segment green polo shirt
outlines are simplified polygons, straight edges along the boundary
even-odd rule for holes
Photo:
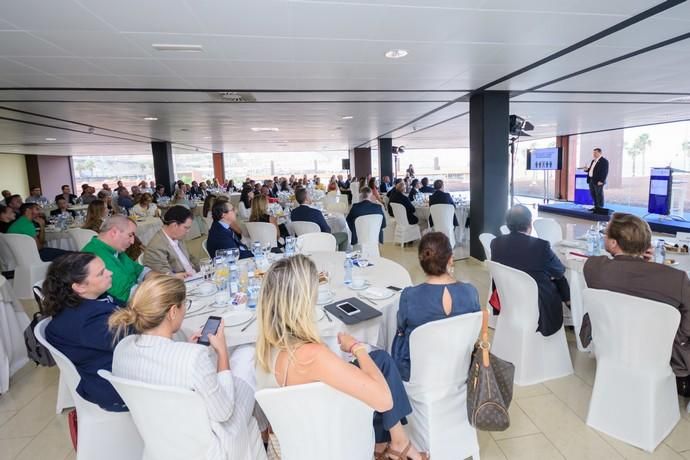
[[[97,237],[93,237],[81,251],[84,252],[94,254],[102,259],[107,269],[112,272],[112,285],[108,292],[111,296],[124,303],[128,300],[132,287],[136,285],[139,277],[144,269],[143,266],[129,258],[124,252],[120,253],[102,241]]]
[[[33,221],[22,215],[15,222],[11,224],[8,230],[8,233],[13,234],[23,234],[35,238],[37,235],[37,231],[34,225]]]

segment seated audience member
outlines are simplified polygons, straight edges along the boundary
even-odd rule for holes
[[[144,193],[137,204],[133,206],[132,211],[132,215],[143,218],[150,217],[160,217],[160,212],[155,203],[154,205],[152,196],[148,193]]]
[[[12,196],[12,193],[8,190],[2,190],[2,192],[1,193],[3,198],[2,203],[3,205],[7,206],[9,205],[9,201]]]
[[[263,185],[260,190],[260,195],[264,196],[266,197],[268,202],[271,203],[277,203],[278,201],[277,199],[272,196],[272,192],[269,186],[267,185]]]
[[[372,177],[368,181],[368,182],[366,186],[371,190],[371,195],[374,201],[384,204],[383,198],[382,197],[380,192],[379,194],[379,187],[377,187],[376,183],[376,179]],[[360,182],[360,189],[364,187],[363,186]]]
[[[32,187],[30,191],[30,195],[24,200],[27,203],[47,203],[48,199],[42,195],[41,188],[39,187]]]
[[[163,185],[159,185],[155,187],[155,192],[152,196],[153,200],[154,203],[158,203],[158,200],[162,198],[167,196],[165,192],[165,186]]]
[[[410,184],[410,188],[409,192],[408,197],[410,201],[415,201],[416,197],[420,193],[419,190],[421,186],[418,179],[413,179]]]
[[[108,216],[108,211],[104,201],[100,200],[94,200],[89,204],[84,225],[80,228],[92,230],[98,233],[99,232],[104,219]]]
[[[327,193],[331,193],[332,192],[336,194],[340,194],[339,189],[336,182],[334,181],[329,183],[327,187]]]
[[[159,273],[175,275],[183,279],[188,276],[196,274],[199,268],[198,261],[187,249],[184,239],[194,222],[192,211],[182,206],[176,205],[169,208],[163,216],[164,227],[154,235],[145,248],[143,265]]]
[[[624,213],[614,213],[607,227],[605,237],[605,249],[613,258],[602,256],[588,257],[583,270],[586,283],[589,288],[607,290],[665,303],[679,310],[681,315],[680,323],[673,345],[670,363],[677,380],[678,393],[685,397],[690,397],[690,280],[685,272],[666,265],[651,262],[651,231],[648,224],[637,216]]]
[[[444,183],[441,179],[434,181],[434,192],[429,198],[429,205],[431,206],[437,204],[449,204],[455,207],[455,203],[452,198],[450,194],[444,191]],[[453,218],[453,226],[457,228],[458,224],[456,215],[454,213]],[[430,215],[429,222],[430,226],[433,226],[433,221]]]
[[[183,206],[190,209],[196,206],[187,198],[187,193],[184,188],[178,188],[175,192],[172,201],[171,199],[171,204]]]
[[[360,201],[352,206],[346,218],[347,223],[352,235],[351,244],[354,245],[358,243],[358,239],[357,235],[355,222],[358,217],[369,215],[381,215],[382,219],[379,235],[379,243],[383,243],[383,230],[386,226],[386,220],[384,215],[382,206],[373,200],[371,188],[363,187],[360,191]]]
[[[430,186],[429,185],[429,180],[426,176],[421,179],[421,186],[422,184],[420,191],[422,193],[433,193],[436,191]]]
[[[203,191],[199,185],[197,181],[192,181],[191,187],[190,188],[188,192],[188,196],[191,197],[199,197],[203,196]]]
[[[408,223],[411,225],[417,224],[419,220],[415,214],[415,210],[414,206],[409,199],[404,193],[404,181],[399,181],[396,185],[394,191],[390,194],[389,209],[389,215],[393,216],[392,206],[391,208],[390,203],[396,203],[400,204],[405,207]]]
[[[56,196],[54,200],[54,201],[58,201],[58,197],[62,196],[70,205],[74,205],[77,199],[76,195],[72,194],[71,191],[71,187],[68,185],[64,185],[61,187],[62,193]]]
[[[227,183],[227,184],[225,188],[227,192],[232,193],[236,192],[237,190],[237,189],[234,183],[234,180],[230,179]]]
[[[135,242],[136,223],[125,216],[116,215],[106,218],[101,227],[98,237],[93,238],[81,251],[99,256],[107,268],[112,274],[112,285],[107,291],[118,303],[126,303],[133,288],[152,272],[143,266],[130,258],[125,252]]]
[[[16,218],[14,211],[10,207],[0,204],[0,233],[7,233],[9,228],[12,223]]]
[[[254,257],[252,253],[241,241],[241,232],[237,232],[232,228],[237,225],[235,211],[232,204],[228,201],[224,200],[216,200],[211,210],[213,222],[208,232],[207,247],[207,251],[212,258],[218,249],[229,249],[236,248],[240,249],[240,257],[241,259]]]
[[[38,250],[39,255],[42,261],[51,261],[67,252],[60,249],[45,247],[45,221],[40,215],[38,205],[34,203],[26,203],[21,205],[20,210],[20,216],[8,227],[7,234],[21,234],[26,235],[34,239]]]
[[[314,189],[322,191],[326,191],[326,187],[325,186],[321,181],[320,177],[315,177],[314,182]]]
[[[85,191],[80,197],[81,203],[87,205],[91,203],[93,201],[97,199],[95,188],[89,186]]]
[[[252,207],[250,213],[249,222],[256,222],[271,223],[276,227],[277,237],[285,237],[290,235],[285,224],[278,224],[278,221],[276,217],[269,214],[268,209],[268,198],[263,195],[259,195],[252,200]]]
[[[397,334],[392,345],[392,355],[397,365],[403,380],[409,381],[410,373],[410,360],[409,339],[411,334],[416,328],[429,322],[463,314],[481,311],[477,290],[473,285],[457,281],[453,273],[454,266],[452,249],[448,237],[439,232],[431,232],[422,237],[418,251],[419,262],[426,276],[426,281],[416,286],[406,288],[402,291],[397,316]],[[441,354],[444,350],[438,350]]]
[[[401,422],[412,411],[398,370],[391,358],[385,351],[378,350],[367,353],[367,346],[345,333],[340,333],[337,338],[342,351],[353,355],[356,360],[354,365],[347,362],[333,352],[320,339],[314,311],[318,287],[318,274],[314,263],[302,254],[276,261],[265,275],[258,301],[257,316],[259,331],[257,342],[257,389],[282,387],[317,382],[322,382],[365,403],[375,411],[373,423],[376,441],[376,458],[424,459],[429,457],[425,454],[420,454],[410,443]]]
[[[106,191],[100,190],[97,195],[97,199],[103,201],[105,204],[108,210],[111,211],[112,209],[112,194]]]
[[[80,380],[76,390],[80,396],[108,411],[119,412],[128,410],[118,393],[109,382],[96,375],[99,369],[111,370],[115,343],[115,338],[108,329],[108,318],[118,308],[112,298],[104,295],[111,285],[112,275],[99,257],[85,253],[69,253],[57,259],[50,265],[42,287],[44,298],[42,305],[43,312],[52,318],[46,329],[46,340],[67,357],[74,365],[80,376]]]
[[[252,428],[256,422],[252,415],[254,409],[253,366],[254,347],[245,345],[234,350],[230,359],[222,322],[215,335],[208,334],[209,348],[196,343],[200,337],[194,334],[189,343],[173,340],[175,333],[179,331],[189,304],[184,282],[172,276],[158,276],[144,282],[133,296],[128,306],[113,313],[109,320],[111,330],[119,338],[132,328],[136,333],[122,339],[115,348],[111,370],[115,376],[146,383],[190,389],[200,396],[205,405],[209,423],[214,434],[209,449],[199,454],[199,458],[214,459],[266,459],[266,454],[257,430]]]
[[[135,185],[131,187],[131,198],[134,204],[138,204],[141,198],[142,194],[140,187]]]
[[[117,197],[117,203],[120,208],[124,210],[124,212],[128,215],[135,204],[128,190],[124,187],[119,189]]]
[[[570,293],[568,283],[565,277],[565,268],[551,248],[549,242],[529,235],[532,229],[532,215],[528,208],[522,205],[516,205],[509,210],[506,216],[506,224],[510,231],[509,235],[501,235],[494,239],[491,244],[492,261],[526,272],[535,280],[538,288],[538,299],[539,317],[537,331],[544,336],[549,336],[557,332],[563,326],[563,311],[562,302],[569,306],[570,300]]]
[[[20,209],[23,204],[22,200],[20,195],[13,195],[7,200],[9,200],[7,206],[12,209],[15,214],[15,218],[19,218],[21,214]]]
[[[75,217],[76,213],[72,210],[68,209],[69,204],[62,196],[58,196],[56,200],[57,209],[51,210],[50,212],[50,216],[55,217],[60,216]]]
[[[379,190],[381,194],[387,194],[393,187],[391,183],[390,178],[389,176],[384,176],[381,181],[380,185]],[[373,189],[371,186],[371,182],[370,180],[368,186]]]
[[[244,184],[240,196],[240,200],[243,204],[247,210],[251,209],[251,203],[255,195],[252,186],[248,184]]]
[[[99,192],[99,193],[103,191],[110,195],[112,194],[112,191],[107,183],[103,183],[102,185],[102,189]]]
[[[337,175],[337,185],[340,192],[348,197],[348,204],[352,204],[352,193],[350,189],[351,178],[348,174],[348,178],[344,181],[342,175]]]
[[[295,199],[299,206],[292,210],[291,215],[291,219],[293,222],[298,221],[304,221],[316,223],[322,232],[327,233],[331,233],[331,228],[326,221],[322,212],[308,205],[307,189],[298,189],[295,193]],[[348,237],[346,233],[342,232],[332,233],[336,239],[338,250],[343,251],[347,248],[348,242]]]

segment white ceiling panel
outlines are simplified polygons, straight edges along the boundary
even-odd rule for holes
[[[40,72],[57,75],[106,75],[107,71],[80,58],[66,57],[13,57],[14,61],[36,69]]]
[[[483,0],[480,4],[481,8],[488,9],[515,10],[517,9],[529,12],[539,12],[548,11],[559,14],[573,14],[571,13],[610,15],[619,15],[626,16],[638,13],[654,6],[660,2],[656,0],[580,0],[576,2],[562,1],[554,2],[551,0],[521,0],[519,3],[512,0]]]
[[[128,39],[126,35],[115,32],[107,31],[84,31],[74,30],[42,31],[32,31],[35,36],[51,43],[65,51],[66,55],[75,55],[85,57],[102,58],[100,57],[117,58],[128,58],[147,57],[151,55],[140,47]],[[152,43],[148,43],[147,46],[149,49]]]
[[[13,2],[3,2],[3,7],[0,11],[0,18],[24,30],[41,30],[45,31],[58,30],[84,30],[101,31],[108,30],[108,26],[93,15],[81,8],[78,3],[71,0],[55,0],[51,1],[39,0],[24,0]]]
[[[63,52],[59,48],[24,31],[0,30],[0,56],[8,57],[15,56],[50,56]]]

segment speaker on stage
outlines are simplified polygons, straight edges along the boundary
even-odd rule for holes
[[[348,158],[346,159],[342,159],[342,170],[350,170],[350,159]]]

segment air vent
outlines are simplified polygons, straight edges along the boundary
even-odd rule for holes
[[[242,103],[257,102],[255,97],[252,93],[246,92],[240,92],[229,91],[225,92],[221,92],[216,94],[218,98],[224,101],[232,103]]]

